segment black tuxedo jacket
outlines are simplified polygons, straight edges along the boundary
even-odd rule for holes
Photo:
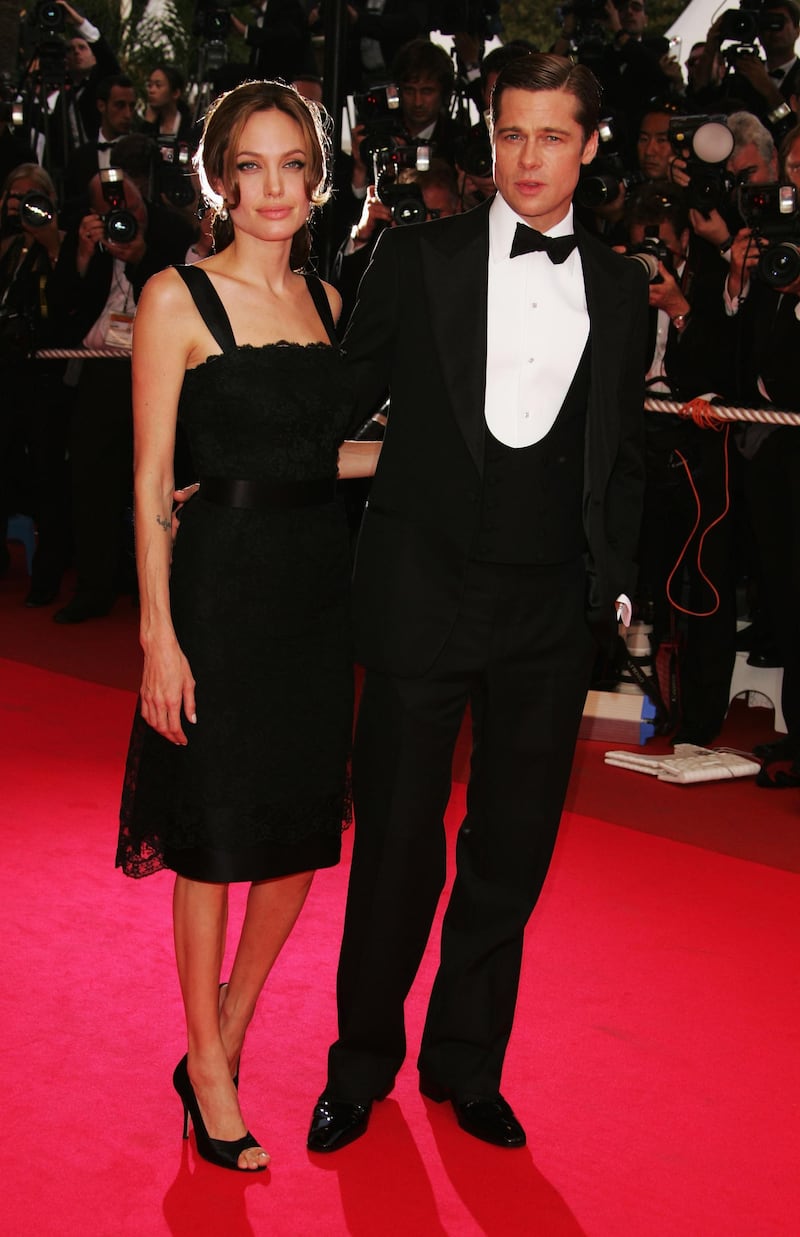
[[[421,675],[432,664],[450,632],[458,610],[465,571],[479,527],[485,428],[484,406],[487,320],[489,203],[462,216],[385,231],[375,249],[343,347],[357,383],[360,423],[389,392],[392,401],[389,425],[359,539],[354,580],[354,616],[357,658],[365,665],[404,676]],[[647,322],[647,288],[642,271],[580,230],[578,234],[591,324],[591,385],[587,416],[584,515],[587,543],[587,609],[593,621],[613,620],[613,601],[620,592],[632,594],[643,482],[642,437],[642,398]]]

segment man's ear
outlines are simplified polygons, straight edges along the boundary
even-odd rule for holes
[[[584,165],[591,163],[597,152],[599,137],[598,130],[594,130],[585,143],[581,157],[581,163]]]

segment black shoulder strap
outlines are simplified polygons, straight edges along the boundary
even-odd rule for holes
[[[338,339],[326,292],[318,276],[312,273],[305,273],[306,282],[319,316],[333,345],[338,345]]]
[[[184,281],[204,322],[224,353],[236,348],[236,343],[227,313],[218,294],[206,272],[196,265],[174,267]]]

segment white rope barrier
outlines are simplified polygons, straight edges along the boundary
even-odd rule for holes
[[[33,359],[78,359],[101,358],[113,358],[122,357],[130,359],[131,355],[131,349],[117,346],[109,346],[100,348],[51,348],[37,350],[33,355]]]
[[[673,414],[689,418],[697,411],[703,417],[724,421],[743,421],[779,425],[800,426],[800,413],[769,409],[755,409],[721,405],[713,405],[703,400],[694,400],[686,404],[673,400],[647,397],[644,402],[644,410],[662,413]],[[128,348],[110,346],[99,348],[52,348],[37,350],[34,355],[35,359],[59,359],[130,358],[131,352]]]
[[[800,426],[800,413],[783,411],[772,409],[757,409],[711,404],[706,401],[698,399],[685,404],[672,400],[647,397],[644,402],[645,410],[654,412],[675,414],[688,418],[693,417],[695,410],[700,412],[703,417],[725,421],[744,421],[779,425]]]

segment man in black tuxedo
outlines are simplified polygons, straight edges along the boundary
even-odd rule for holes
[[[444,812],[450,789],[452,752],[467,703],[472,707],[474,743],[466,816],[458,837],[457,873],[443,928],[441,962],[431,997],[419,1060],[421,1091],[432,1099],[451,1101],[461,1126],[477,1137],[508,1148],[524,1145],[525,1133],[500,1092],[501,1069],[514,1014],[525,926],[542,886],[553,849],[594,652],[592,625],[610,628],[632,589],[643,480],[640,440],[647,300],[645,279],[637,267],[572,227],[571,200],[581,166],[596,153],[599,89],[590,71],[559,56],[535,55],[517,59],[500,72],[493,96],[493,143],[498,196],[465,215],[385,232],[377,246],[344,344],[366,415],[389,389],[391,404],[387,434],[364,519],[353,582],[357,654],[367,671],[360,709],[353,768],[358,823],[338,979],[339,1038],[330,1050],[328,1083],[314,1111],[308,1144],[315,1151],[335,1151],[366,1131],[372,1101],[389,1093],[406,1051],[403,1004],[423,954],[445,876]]]

